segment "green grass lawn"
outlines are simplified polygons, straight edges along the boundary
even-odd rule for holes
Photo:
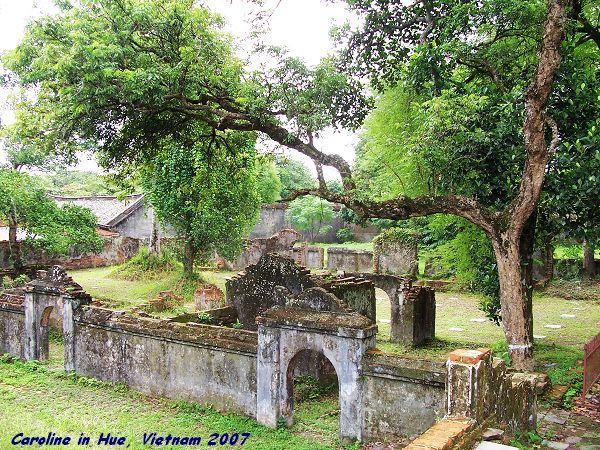
[[[162,273],[158,276],[147,279],[132,281],[113,276],[114,267],[102,267],[68,272],[74,280],[78,283],[93,297],[104,302],[111,308],[126,309],[140,304],[157,297],[161,291],[171,290],[185,298],[188,306],[193,305],[193,293],[197,285],[204,283],[211,283],[216,285],[225,292],[225,278],[234,275],[234,272],[200,272],[200,281],[191,283],[182,281],[181,272],[176,270]]]
[[[234,415],[221,413],[194,403],[181,402],[143,395],[120,385],[113,385],[86,378],[69,375],[59,370],[51,370],[39,363],[26,363],[0,358],[0,449],[13,448],[9,441],[18,433],[25,433],[29,436],[45,436],[50,432],[76,439],[82,434],[92,437],[92,445],[81,448],[126,448],[117,446],[111,447],[94,445],[101,433],[124,436],[132,449],[167,448],[187,448],[179,446],[152,447],[142,444],[143,433],[155,432],[160,435],[187,436],[202,436],[202,443],[199,448],[207,447],[206,441],[211,433],[251,433],[243,448],[254,449],[319,449],[342,448],[337,436],[337,397],[331,395],[312,402],[301,403],[295,410],[295,424],[292,428],[273,430],[262,426],[252,419]],[[72,448],[76,446],[52,446],[52,448]]]
[[[581,348],[583,344],[597,334],[600,329],[600,300],[567,300],[535,292],[533,301],[534,311],[534,336],[546,336],[535,341],[539,347],[556,346]],[[437,349],[444,358],[444,350],[463,346],[470,347],[493,346],[504,339],[503,329],[489,321],[478,308],[479,297],[471,294],[450,292],[448,293],[436,292],[436,342],[431,347],[429,351],[435,354]],[[379,322],[378,348],[395,353],[414,353],[414,351],[389,342],[389,324]],[[389,319],[390,309],[389,299],[385,293],[377,289],[377,316],[379,321]],[[548,325],[561,325],[560,329],[544,328]],[[577,316],[575,318],[560,317],[564,314]],[[473,318],[484,322],[472,321]]]

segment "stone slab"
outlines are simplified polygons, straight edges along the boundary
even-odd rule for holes
[[[567,417],[563,417],[553,414],[549,413],[544,416],[544,421],[561,425],[565,424]]]
[[[569,446],[569,444],[568,443],[543,440],[541,444],[549,448],[557,450],[567,450]]]
[[[544,325],[544,328],[553,329],[558,329],[562,328],[562,325],[556,324],[548,324]]]
[[[518,450],[516,447],[500,444],[484,441],[479,444],[475,449],[476,450]]]
[[[497,440],[501,439],[504,434],[504,431],[500,429],[492,428],[487,428],[482,434],[482,438],[486,441]]]

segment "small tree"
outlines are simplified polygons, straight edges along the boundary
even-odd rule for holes
[[[161,144],[161,150],[142,171],[142,185],[150,202],[160,220],[173,226],[184,242],[183,262],[185,276],[193,277],[193,265],[196,260],[206,260],[216,253],[232,260],[242,248],[243,240],[256,220],[260,204],[256,188],[254,139],[250,133],[218,133],[211,139],[197,139],[190,147],[169,138]]]
[[[292,226],[298,230],[307,232],[309,236],[310,241],[315,241],[317,235],[327,233],[332,229],[331,222],[333,219],[333,209],[331,203],[314,196],[306,196],[297,199],[290,203],[287,214]]]
[[[53,256],[66,255],[72,249],[78,252],[100,252],[103,244],[102,238],[96,233],[96,219],[89,209],[70,205],[59,207],[48,197],[38,181],[34,177],[9,169],[0,169],[0,219],[7,221],[9,225],[9,244],[11,259],[15,270],[21,270],[23,266],[21,247],[17,241],[17,233],[20,228],[25,231],[26,237],[24,242],[26,246],[43,250]]]

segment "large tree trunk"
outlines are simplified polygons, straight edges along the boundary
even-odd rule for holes
[[[23,265],[22,260],[21,249],[20,245],[17,241],[17,234],[18,228],[16,211],[14,206],[8,216],[9,226],[9,246],[10,254],[13,264],[14,269],[18,272],[22,271]]]
[[[152,231],[150,239],[149,247],[149,251],[150,255],[154,256],[158,256],[161,251],[161,244],[160,225],[155,213],[153,209],[152,218]]]
[[[502,321],[509,349],[509,353],[512,360],[513,366],[521,370],[533,370],[532,320],[530,310],[531,306],[526,299],[526,294],[522,284],[521,261],[521,256],[518,242],[512,242],[506,239],[493,239],[493,245],[497,260],[500,286],[500,297]]]
[[[537,219],[537,213],[535,210],[525,224],[521,236],[519,246],[521,274],[521,282],[523,294],[525,317],[530,341],[533,342],[533,309],[532,305],[533,287],[533,256],[535,240],[535,231]]]
[[[588,241],[585,238],[583,241],[583,272],[582,276],[584,280],[591,280],[595,273],[594,248],[593,246],[590,246]]]
[[[196,250],[192,244],[186,239],[184,250],[184,262],[183,260],[184,268],[184,277],[188,278],[192,278],[194,274],[193,267],[196,255]]]

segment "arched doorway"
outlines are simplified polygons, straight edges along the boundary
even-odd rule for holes
[[[293,421],[293,376],[303,351],[314,351],[324,356],[335,369],[339,385],[339,437],[344,441],[362,440],[363,434],[363,385],[361,381],[361,365],[364,353],[375,346],[375,334],[378,328],[370,319],[357,313],[305,310],[295,307],[279,307],[270,309],[257,318],[258,328],[257,373],[257,420],[264,425],[275,427],[283,420],[290,425]],[[320,291],[316,290],[312,294],[321,296]],[[324,301],[328,298],[325,292],[322,299]]]
[[[376,309],[376,315],[378,327],[378,341],[390,341],[392,310],[391,312],[392,302],[387,292],[379,287],[375,287]]]
[[[330,360],[320,351],[305,349],[297,352],[289,361],[285,376],[286,392],[286,403],[282,410],[288,426],[298,421],[309,420],[316,410],[324,422],[329,422],[327,427],[339,430],[339,379],[335,368]]]

